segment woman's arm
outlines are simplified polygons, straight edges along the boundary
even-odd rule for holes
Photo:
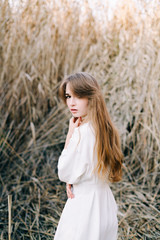
[[[70,120],[69,128],[68,133],[66,139],[64,148],[67,148],[68,145],[71,137],[75,128],[79,126],[80,126],[81,120],[81,118],[79,118],[76,120],[72,117]],[[72,187],[72,185],[68,183],[66,183],[66,190],[68,198],[72,198],[70,199],[74,198],[74,194],[73,194],[71,189]]]
[[[73,128],[70,128],[66,142],[66,148],[62,151],[58,161],[58,176],[61,181],[71,184],[75,184],[78,183],[82,175],[88,170],[90,158],[90,138],[87,132],[88,132],[88,125],[84,125],[84,126],[75,128],[72,137],[70,133],[72,133],[71,130]],[[74,126],[78,126],[78,122],[75,124],[72,121],[71,124],[73,123],[75,125]],[[69,139],[70,135],[71,137],[69,141]]]

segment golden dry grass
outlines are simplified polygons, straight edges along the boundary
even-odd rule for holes
[[[111,186],[119,207],[119,239],[158,239],[160,236],[159,197],[160,126],[160,113],[159,109],[160,93],[160,9],[158,5],[154,8],[144,3],[145,14],[141,14],[134,1],[125,1],[118,6],[112,21],[107,20],[107,8],[102,8],[103,14],[103,19],[98,21],[86,1],[81,2],[85,10],[83,14],[81,5],[71,1],[48,1],[28,0],[14,12],[6,1],[1,1],[0,6],[0,114],[0,160],[0,180],[1,184],[0,199],[0,233],[1,239],[6,239],[8,234],[7,203],[8,195],[12,194],[12,239],[52,239],[63,207],[66,200],[65,185],[59,182],[56,169],[58,156],[63,147],[69,116],[68,112],[59,100],[57,92],[60,81],[67,74],[78,71],[85,71],[90,73],[98,79],[105,97],[107,106],[114,122],[120,131],[124,156],[124,177],[122,182]]]

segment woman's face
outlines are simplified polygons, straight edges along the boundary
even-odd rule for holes
[[[70,88],[70,84],[69,82],[66,86],[66,95],[65,93],[66,99],[66,103],[69,109],[73,116],[74,117],[85,117],[87,115],[88,109],[88,99],[86,98],[79,98],[73,94]]]

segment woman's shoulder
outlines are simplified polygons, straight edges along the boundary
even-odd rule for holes
[[[87,122],[88,123],[85,123],[81,125],[77,128],[76,129],[78,142],[77,146],[77,148],[78,146],[77,151],[83,153],[81,152],[85,153],[87,152],[88,154],[88,151],[92,151],[92,145],[94,148],[95,142],[95,137],[93,129],[91,123]]]
[[[92,125],[91,122],[87,122],[81,125],[77,128],[80,132],[81,134],[90,137],[88,136],[92,136],[93,138],[94,134],[94,130]]]

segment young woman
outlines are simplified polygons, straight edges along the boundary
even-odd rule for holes
[[[89,73],[81,72],[69,76],[64,79],[60,87],[60,96],[64,101],[72,114],[72,118],[70,119],[69,128],[64,148],[58,162],[58,171],[59,179],[66,183],[68,199],[63,210],[55,235],[55,240],[113,240],[117,239],[117,231],[118,227],[117,214],[117,206],[108,182],[116,182],[121,180],[122,174],[122,152],[121,152],[119,136],[110,118],[99,86],[96,80]]]

